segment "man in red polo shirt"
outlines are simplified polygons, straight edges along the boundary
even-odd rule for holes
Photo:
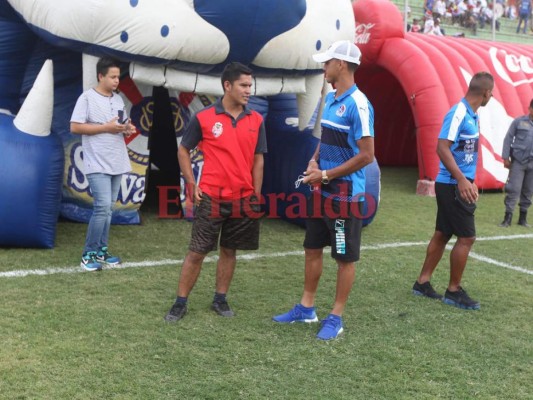
[[[224,92],[223,97],[196,114],[192,119],[178,149],[179,164],[189,192],[193,194],[197,207],[193,224],[190,245],[181,270],[175,303],[165,317],[166,322],[179,321],[187,313],[187,299],[199,276],[203,261],[209,251],[216,250],[220,236],[220,249],[216,275],[216,285],[212,308],[219,315],[230,318],[234,315],[225,298],[233,276],[236,263],[236,250],[257,250],[259,240],[258,199],[260,195],[263,177],[263,155],[267,150],[263,116],[247,107],[250,96],[252,83],[252,71],[242,64],[234,62],[225,66],[221,79]],[[197,146],[203,151],[204,164],[200,181],[196,186],[191,164],[190,150]]]

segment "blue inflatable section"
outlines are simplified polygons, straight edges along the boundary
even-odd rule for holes
[[[0,246],[50,248],[54,247],[57,220],[59,213],[64,164],[64,155],[62,143],[58,136],[53,134],[46,137],[40,137],[29,135],[19,131],[13,124],[14,117],[6,115],[0,115],[0,148],[2,152],[0,159],[0,230]]]
[[[31,54],[36,38],[24,22],[18,19],[14,11],[6,1],[0,0],[0,44],[0,109],[5,109],[14,114],[18,112],[20,105],[19,100],[21,87],[23,80],[25,68]],[[43,66],[41,62],[39,69]]]
[[[251,2],[249,6],[242,7],[242,0],[226,0],[222,1],[204,0],[194,0],[194,7],[197,13],[207,21],[225,33],[231,45],[228,57],[221,63],[213,68],[210,73],[219,74],[227,63],[233,60],[238,60],[242,63],[249,65],[266,43],[276,36],[297,26],[305,16],[307,9],[306,0],[272,0],[257,2]],[[227,13],[227,9],[240,9],[239,13]],[[253,35],[254,41],[249,40]]]
[[[364,217],[363,222],[363,226],[369,225],[373,220],[378,210],[380,200],[381,184],[381,172],[377,161],[375,158],[374,161],[365,167],[366,184],[365,188],[366,198],[365,206],[362,213]]]
[[[300,207],[306,198],[311,194],[309,186],[305,184],[295,187],[295,182],[307,167],[309,160],[315,152],[319,140],[313,136],[310,128],[300,132],[293,123],[297,115],[297,105],[295,95],[289,94],[269,97],[269,106],[268,115],[265,122],[267,132],[268,152],[265,156],[265,162],[263,188],[263,194],[266,198],[267,212],[270,217],[278,217],[301,226],[305,226],[305,211]],[[366,226],[372,222],[376,214],[380,197],[380,171],[378,163],[375,161],[366,167],[366,203],[362,215],[364,216],[363,225]],[[316,114],[310,123],[314,125]]]

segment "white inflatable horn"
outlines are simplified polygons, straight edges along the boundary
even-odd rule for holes
[[[51,131],[51,126],[52,120],[54,99],[53,76],[53,65],[52,60],[46,60],[20,110],[13,123],[18,130],[31,135],[45,137],[49,135]]]

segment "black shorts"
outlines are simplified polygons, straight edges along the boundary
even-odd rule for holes
[[[244,209],[251,206],[253,213],[259,213],[260,209],[255,205],[255,198],[250,205],[250,198],[238,199],[234,201],[225,202],[214,199],[204,193],[202,196],[202,200],[196,209],[189,248],[189,250],[202,254],[206,254],[218,248],[219,235],[220,237],[220,246],[230,249],[239,250],[256,250],[259,246],[259,219],[251,216],[251,214]]]
[[[307,207],[308,215],[306,222],[306,233],[304,241],[304,248],[313,249],[320,249],[331,245],[331,255],[334,259],[345,262],[354,262],[359,260],[360,254],[361,233],[363,220],[356,216],[361,214],[361,203],[351,203],[328,199],[320,195],[313,192],[308,199]],[[315,204],[318,200],[320,202],[319,206]],[[355,211],[350,207],[357,207]]]
[[[438,208],[436,222],[436,230],[441,232],[448,236],[454,235],[460,237],[467,238],[476,236],[474,216],[475,208],[475,204],[466,204],[460,197],[457,190],[457,185],[451,184],[446,184],[435,182],[435,190]]]

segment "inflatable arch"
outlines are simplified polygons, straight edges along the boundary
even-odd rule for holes
[[[512,119],[525,114],[533,95],[533,46],[449,37],[442,37],[404,32],[402,17],[396,6],[388,0],[360,0],[353,3],[356,26],[355,42],[361,49],[363,56],[361,68],[356,72],[356,81],[375,107],[376,156],[381,165],[418,165],[420,180],[434,180],[438,172],[439,161],[436,152],[437,138],[443,118],[449,108],[464,96],[471,76],[480,71],[489,71],[495,78],[493,97],[486,107],[480,109],[480,145],[476,184],[482,189],[502,189],[507,177],[507,170],[503,168],[501,153],[504,136]]]
[[[518,45],[404,33],[401,15],[391,2],[383,0],[332,0],[262,1],[255,7],[242,7],[246,0],[202,1],[176,0],[171,5],[167,0],[93,1],[55,0],[0,0],[0,128],[0,166],[4,177],[0,186],[0,244],[52,247],[57,213],[73,219],[87,220],[90,198],[79,163],[81,155],[79,146],[68,130],[68,122],[75,100],[94,75],[94,56],[113,55],[124,61],[125,76],[121,88],[140,133],[129,144],[135,173],[123,180],[123,189],[113,223],[139,223],[137,211],[143,201],[148,150],[146,140],[154,118],[150,111],[154,86],[168,89],[176,133],[196,107],[200,107],[220,93],[218,74],[225,63],[234,60],[244,61],[254,68],[256,94],[266,100],[269,141],[272,142],[264,188],[272,193],[293,192],[293,179],[302,170],[298,160],[308,158],[318,140],[311,133],[316,125],[316,108],[322,89],[322,68],[309,57],[339,39],[353,39],[363,52],[363,64],[356,74],[357,84],[368,96],[375,107],[376,155],[381,165],[418,165],[420,180],[435,179],[438,167],[435,145],[443,116],[464,94],[471,76],[482,69],[491,72],[496,80],[494,96],[488,106],[480,110],[480,152],[477,185],[485,189],[501,188],[507,176],[500,155],[503,137],[511,120],[525,113],[533,92],[533,46]],[[13,114],[33,115],[20,107],[20,99],[38,97],[53,99],[53,116],[35,124]],[[54,97],[47,85],[41,85],[35,96],[28,95],[46,59],[53,59],[53,66],[44,67],[44,77],[52,76]],[[57,191],[61,169],[64,173],[61,205]],[[379,186],[379,171],[377,167],[373,173],[374,188]],[[25,110],[35,110],[34,102],[29,102]],[[17,151],[6,157],[8,147]],[[65,157],[58,151],[61,140]],[[22,138],[24,134],[31,134],[35,139]],[[100,26],[94,27],[90,21],[99,21]],[[373,193],[379,200],[379,189]]]
[[[326,48],[334,41],[343,39],[354,40],[355,24],[350,0],[263,0],[252,5],[245,0],[211,1],[169,0],[85,0],[0,0],[0,170],[0,246],[53,247],[58,214],[72,220],[86,222],[90,218],[92,198],[83,169],[80,137],[69,132],[69,120],[75,102],[81,91],[95,85],[95,64],[98,57],[105,55],[115,56],[123,62],[120,90],[132,120],[138,128],[137,134],[126,140],[133,171],[123,177],[112,223],[140,223],[138,210],[145,198],[147,170],[155,148],[149,146],[156,125],[167,124],[169,160],[159,160],[174,169],[176,165],[175,147],[191,114],[214,100],[221,92],[219,74],[226,62],[239,61],[250,65],[254,71],[254,100],[250,105],[266,116],[268,140],[274,143],[266,161],[272,179],[265,179],[265,193],[294,193],[294,181],[307,163],[278,163],[278,160],[307,160],[316,146],[316,111],[323,88],[322,66],[312,60],[311,55]],[[372,167],[370,195],[379,200],[379,168],[376,162]],[[156,97],[164,98],[166,114],[162,119],[157,117]],[[202,157],[195,153],[195,174],[201,174]],[[282,202],[277,213],[284,218],[289,203]],[[376,211],[374,206],[365,222],[370,223]]]

